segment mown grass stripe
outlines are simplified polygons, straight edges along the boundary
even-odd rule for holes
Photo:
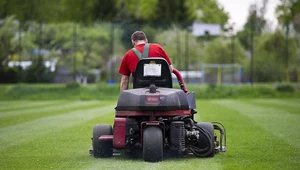
[[[43,112],[47,112],[51,110],[54,112],[54,111],[63,110],[71,107],[78,106],[82,106],[86,104],[85,102],[79,101],[62,101],[61,103],[51,106],[48,107],[36,108],[33,106],[23,110],[24,109],[18,110],[8,111],[4,112],[0,112],[0,118],[5,117],[20,115],[27,114],[38,113]],[[96,103],[99,101],[94,101],[92,102]]]
[[[99,115],[113,113],[114,105],[108,105],[108,106],[90,109],[83,112],[81,111],[83,110],[68,112],[64,114],[55,116],[47,117],[20,124],[8,127],[0,128],[0,151],[6,148],[27,142],[33,140],[39,136],[57,132],[65,128],[68,128],[99,116]]]
[[[0,114],[1,112],[17,110],[21,110],[34,107],[35,108],[39,108],[54,105],[55,105],[65,102],[63,103],[67,103],[67,101],[34,101],[36,102],[29,101],[31,102],[25,101],[27,102],[14,102],[5,104],[0,106]]]
[[[256,102],[256,103],[265,104],[272,104],[280,106],[286,106],[296,108],[300,108],[300,106],[299,99],[267,99],[269,100],[261,99],[254,99],[256,100],[252,100]]]
[[[294,146],[290,146],[288,141],[285,140],[270,132],[270,130],[263,127],[260,122],[245,114],[245,110],[252,109],[258,109],[256,105],[248,105],[243,107],[243,109],[235,109],[239,106],[239,102],[235,100],[213,100],[209,101],[204,101],[197,103],[202,112],[202,116],[199,117],[205,117],[206,121],[219,121],[225,125],[227,133],[227,153],[221,153],[214,158],[223,165],[222,169],[295,169],[299,164],[297,160],[299,157],[299,153]],[[275,131],[281,127],[277,127],[277,129],[272,129]],[[289,126],[293,128],[293,125]]]
[[[224,100],[221,102],[215,102],[217,103],[230,108],[239,112],[259,123],[260,126],[271,133],[292,145],[298,149],[300,149],[300,139],[299,135],[300,127],[300,115],[295,114],[291,114],[283,110],[270,108],[268,107],[264,107],[252,104],[249,104],[245,102],[229,100]]]
[[[98,107],[102,107],[108,104],[108,102],[100,102],[96,101],[98,102],[84,102],[83,101],[84,105],[77,105],[63,109],[59,109],[53,110],[53,107],[45,111],[41,112],[36,112],[25,114],[7,117],[4,117],[0,119],[0,128],[2,127],[9,126],[25,122],[30,121],[44,117],[51,116],[59,115],[60,114],[64,114],[64,113],[78,110],[82,110],[83,114],[85,111],[85,109],[89,109]]]
[[[113,123],[114,114],[99,114],[99,116],[67,128],[64,128],[58,131],[55,129],[52,133],[48,133],[44,135],[41,135],[32,140],[23,143],[19,145],[15,145],[14,147],[9,147],[5,149],[0,152],[0,169],[26,169],[30,170],[35,169],[41,170],[39,169],[80,169],[80,167],[85,167],[96,161],[99,161],[99,159],[95,159],[88,154],[88,150],[91,146],[91,139],[93,126],[100,123]]]
[[[281,103],[281,104],[276,103],[272,102],[262,102],[259,100],[260,101],[254,100],[250,100],[249,99],[248,104],[253,104],[258,105],[262,107],[267,107],[273,109],[284,110],[286,112],[293,114],[298,114],[299,116],[300,112],[300,108],[298,107],[291,106],[290,103],[288,104]]]
[[[92,166],[88,167],[83,167],[79,169],[94,170],[100,169],[103,170],[119,169],[126,170],[159,170],[174,169],[178,170],[183,169],[198,169],[213,170],[222,169],[220,164],[216,163],[213,159],[208,159],[191,157],[187,157],[175,159],[165,159],[161,162],[152,163],[144,162],[143,159],[135,159],[119,156],[115,157],[106,159],[98,159],[92,160]]]
[[[299,164],[300,154],[296,147],[290,146],[288,142],[270,132],[261,126],[260,122],[235,109],[235,102],[229,103],[228,108],[225,103],[232,100],[227,100],[222,104],[222,100],[213,100],[209,101],[201,100],[197,102],[198,113],[196,116],[197,121],[220,121],[226,126],[227,134],[227,152],[218,154],[212,158],[197,158],[193,156],[186,156],[182,158],[174,159],[164,159],[163,162],[155,163],[149,163],[145,162],[141,159],[132,159],[121,156],[116,156],[111,158],[99,159],[94,158],[88,154],[88,150],[91,146],[91,140],[93,125],[100,123],[113,123],[115,104],[109,103],[113,106],[106,112],[98,111],[97,115],[93,118],[76,123],[72,125],[62,125],[63,128],[55,127],[74,119],[65,118],[59,123],[51,127],[43,117],[41,120],[47,123],[39,129],[46,132],[31,136],[17,144],[14,140],[21,140],[26,134],[13,138],[7,133],[14,145],[9,146],[0,150],[0,169],[93,169],[131,169],[129,170],[141,169],[231,169],[299,169]],[[247,100],[243,101],[251,106],[249,107],[263,107],[263,105],[249,104]],[[0,145],[4,145],[1,138],[5,138],[0,128]],[[25,133],[30,134],[28,128]],[[71,117],[72,113],[66,113]],[[49,131],[48,127],[54,129]],[[32,126],[28,121],[27,125]],[[16,129],[10,129],[12,132]],[[283,107],[282,111],[286,111]],[[294,126],[290,125],[291,129]],[[35,126],[39,124],[34,123]]]

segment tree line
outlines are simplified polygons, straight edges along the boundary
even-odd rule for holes
[[[3,66],[9,61],[28,60],[35,61],[29,73],[18,75],[18,69],[9,70],[17,77],[15,81],[30,82],[47,81],[41,79],[47,71],[41,64],[40,60],[58,59],[58,65],[69,66],[71,72],[88,74],[91,69],[111,70],[111,75],[106,75],[105,70],[102,77],[113,77],[117,80],[114,76],[118,68],[118,63],[127,49],[131,48],[130,37],[132,31],[140,29],[146,32],[150,41],[161,43],[171,57],[176,67],[182,70],[187,68],[197,70],[204,63],[237,63],[242,64],[246,74],[250,76],[252,64],[250,60],[254,58],[254,81],[284,81],[287,71],[294,72],[300,67],[299,46],[299,1],[281,0],[280,4],[276,9],[278,20],[281,25],[275,32],[266,30],[267,22],[264,17],[267,0],[263,0],[262,5],[252,4],[249,8],[249,14],[243,29],[235,34],[231,33],[228,13],[220,6],[216,0],[151,0],[91,0],[87,1],[81,0],[25,0],[21,2],[17,0],[0,0],[0,36],[1,40],[0,53],[1,71],[5,72],[8,68]],[[227,32],[226,36],[214,37],[193,37],[187,28],[194,21],[220,24],[224,32]],[[46,55],[41,53],[42,48],[50,51]],[[38,53],[33,55],[32,51],[38,49]],[[185,62],[188,55],[188,68]],[[51,76],[46,80],[51,82],[52,75]]]

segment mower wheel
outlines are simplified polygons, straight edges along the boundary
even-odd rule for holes
[[[214,128],[212,123],[208,122],[201,122],[197,123],[197,127],[198,126],[202,128],[208,132],[211,140],[211,146],[213,147],[211,153],[207,155],[209,156],[206,157],[213,157],[215,153],[215,149],[214,136]],[[205,136],[200,135],[200,139],[198,140],[204,141],[208,140],[204,137]],[[200,146],[201,149],[204,146]]]
[[[99,124],[95,126],[94,125],[93,132],[93,137],[92,141],[93,149],[93,153],[94,157],[111,157],[113,154],[113,142],[111,141],[100,141],[99,138],[100,136],[105,135],[112,135],[112,128],[110,125],[106,124]]]
[[[158,127],[152,126],[150,126],[146,128],[143,133],[143,157],[144,161],[151,162],[155,162],[162,161],[163,157],[163,137],[162,130]]]

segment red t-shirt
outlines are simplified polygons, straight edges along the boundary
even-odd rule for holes
[[[139,59],[136,55],[133,50],[129,50],[124,56],[119,69],[119,73],[123,75],[128,76],[134,72]],[[168,56],[164,50],[159,44],[151,43],[149,47],[149,50],[148,57],[160,57],[165,58],[169,65],[171,65],[172,64]],[[142,53],[143,53],[143,51],[145,44],[138,44],[140,45],[136,45],[135,48]]]

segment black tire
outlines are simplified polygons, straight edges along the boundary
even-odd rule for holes
[[[163,157],[163,136],[162,131],[159,127],[151,126],[145,129],[143,133],[143,157],[144,161],[151,162],[155,162],[162,161]]]
[[[211,140],[211,145],[213,148],[211,152],[212,153],[209,153],[207,157],[213,157],[215,153],[215,149],[214,136],[214,128],[212,123],[208,122],[199,122],[201,123],[197,123],[197,127],[198,126],[202,128],[208,132]],[[200,141],[205,141],[207,140],[205,136],[201,135],[198,137],[200,137]],[[201,142],[200,143],[199,147],[201,148],[201,149],[207,146],[208,145],[202,145],[205,143]]]
[[[93,138],[92,142],[93,150],[93,156],[97,158],[98,157],[111,157],[113,154],[113,142],[111,141],[100,141],[98,140],[100,136],[105,135],[112,135],[112,128],[110,125],[106,124],[97,124],[93,129]]]

